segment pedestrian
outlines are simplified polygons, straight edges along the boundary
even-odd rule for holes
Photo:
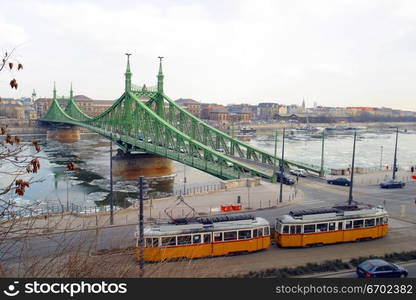
[[[296,177],[296,181],[298,184],[299,179],[299,175],[297,175]]]
[[[411,173],[414,173],[414,166],[411,166]]]

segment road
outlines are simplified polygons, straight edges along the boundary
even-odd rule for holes
[[[324,278],[356,278],[357,276],[355,272],[355,270],[348,272],[341,272],[324,275],[315,274],[309,277]],[[395,263],[405,268],[408,272],[408,278],[416,278],[416,262],[411,262],[413,263]]]
[[[49,257],[57,252],[61,254],[69,253],[75,250],[82,251],[118,248],[122,248],[135,245],[134,234],[136,230],[136,225],[131,225],[119,227],[104,228],[97,231],[93,230],[77,232],[71,232],[63,234],[54,234],[29,238],[21,241],[17,240],[2,242],[0,245],[0,261],[13,264],[21,262],[30,257],[44,258]],[[335,186],[329,185],[324,181],[316,178],[300,178],[298,187],[303,191],[305,196],[303,201],[288,206],[264,210],[260,210],[253,212],[254,215],[266,218],[273,226],[275,218],[280,215],[285,214],[292,210],[297,209],[313,208],[337,204],[346,201],[348,196],[348,187]],[[406,205],[406,213],[410,215],[416,216],[416,205],[412,202],[416,193],[416,183],[410,183],[404,189],[392,190],[387,190],[381,189],[377,186],[371,186],[357,185],[354,190],[354,199],[360,202],[364,202],[376,205],[381,205],[385,204],[390,213],[398,215],[400,212],[400,205]],[[409,226],[414,226],[415,223],[399,221],[391,217],[390,228]]]

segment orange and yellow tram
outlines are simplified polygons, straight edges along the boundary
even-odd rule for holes
[[[292,212],[276,219],[275,228],[275,239],[277,244],[281,247],[302,247],[364,240],[369,239],[373,239],[385,236],[388,232],[388,216],[387,212],[383,207],[361,206],[337,206],[326,209],[312,209]]]
[[[240,216],[225,216],[206,218],[198,218],[180,223],[152,224],[144,228],[144,261],[159,261],[182,258],[195,258],[226,255],[234,253],[248,252],[252,252],[268,248],[270,245],[270,231],[269,222],[262,218],[246,215]],[[136,259],[140,258],[139,244],[139,239],[136,232],[137,244]]]

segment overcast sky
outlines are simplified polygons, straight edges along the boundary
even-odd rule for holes
[[[300,103],[304,97],[308,107],[315,102],[321,105],[338,106],[385,106],[416,111],[416,1],[351,0],[257,1],[154,1],[12,1],[0,0],[0,46],[3,51],[17,45],[16,58],[24,64],[24,70],[10,75],[8,71],[0,73],[0,96],[17,98],[30,95],[34,87],[39,96],[52,96],[53,81],[57,82],[58,95],[68,94],[71,81],[76,94],[83,94],[96,99],[116,99],[123,93],[125,62],[125,52],[133,53],[131,63],[134,83],[155,85],[158,66],[157,56],[164,56],[165,92],[173,99],[183,97],[205,102],[215,102],[224,104],[244,102],[253,104],[264,101],[274,101],[285,104]],[[15,76],[21,86],[17,91],[9,89],[8,83]]]

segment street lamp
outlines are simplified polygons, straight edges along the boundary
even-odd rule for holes
[[[380,159],[380,170],[382,170],[382,162],[383,150],[383,146],[381,146]]]

